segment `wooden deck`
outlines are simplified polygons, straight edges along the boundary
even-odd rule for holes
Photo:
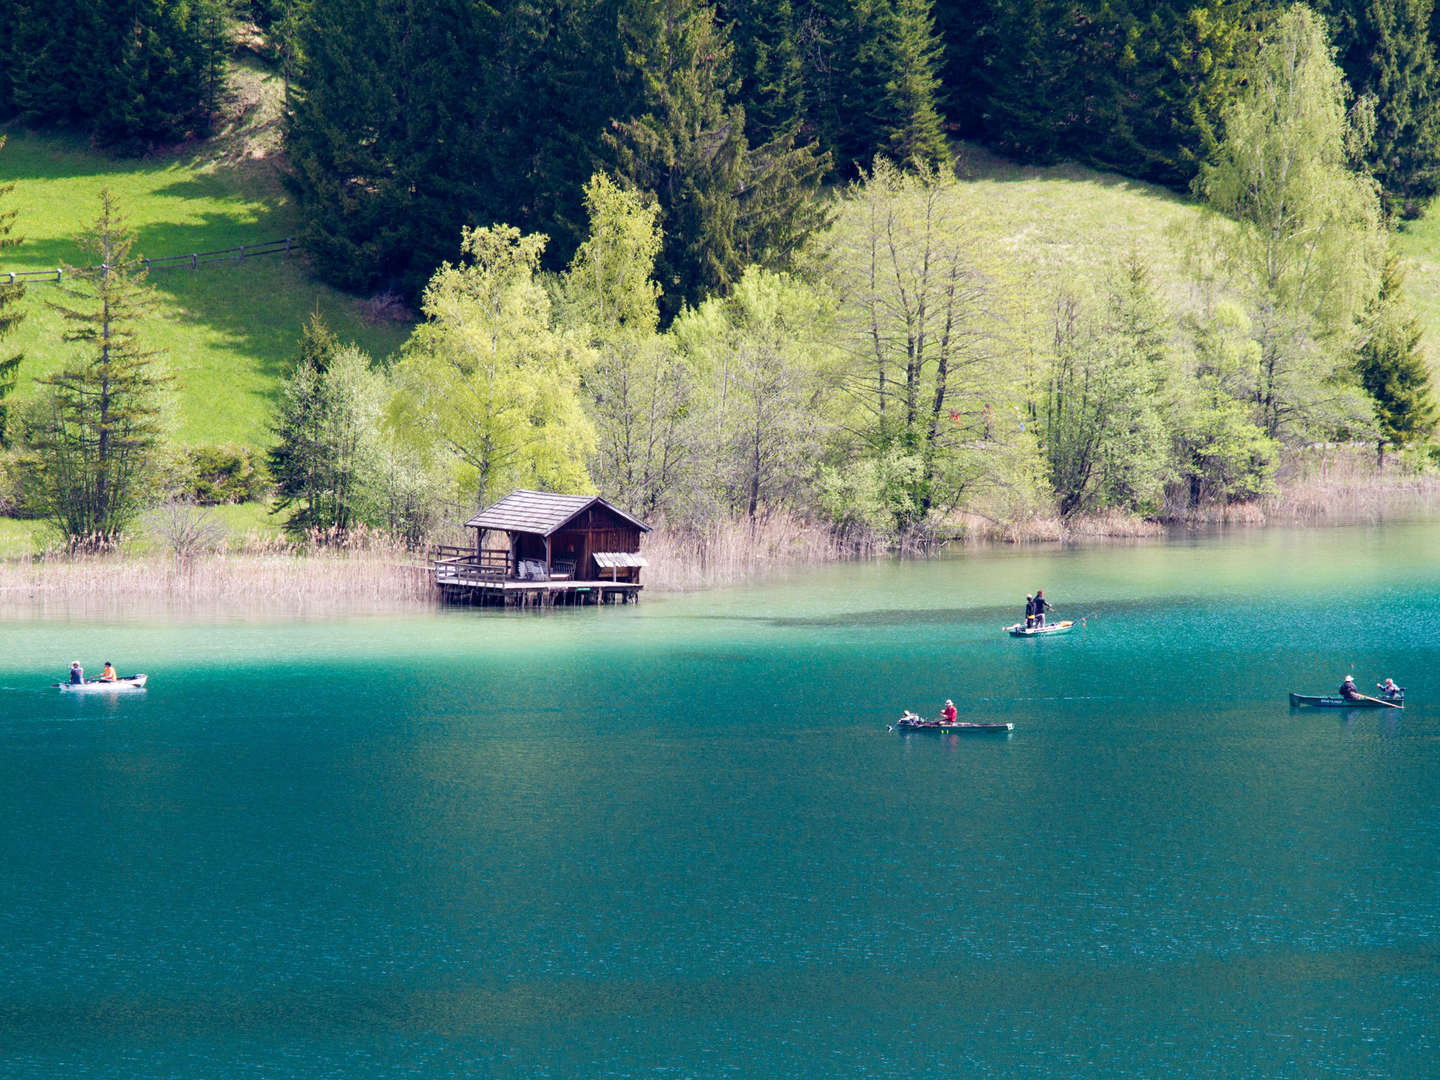
[[[478,554],[472,549],[441,547],[433,550],[429,563],[429,570],[443,600],[453,603],[518,607],[541,607],[637,601],[643,585],[621,580],[575,579],[564,573],[552,573],[549,577],[530,575],[522,578],[515,571],[504,552],[486,551]]]

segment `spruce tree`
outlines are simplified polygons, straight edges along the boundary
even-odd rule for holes
[[[0,448],[10,444],[10,407],[7,400],[17,385],[19,367],[24,354],[17,353],[7,356],[0,346]],[[14,331],[25,315],[19,305],[25,294],[24,282],[0,278],[0,343]],[[18,211],[5,208],[5,201],[15,185],[0,185],[0,259],[22,242],[19,236],[11,236]],[[0,135],[0,151],[4,150],[5,138]]]
[[[939,112],[940,79],[937,73],[944,50],[931,17],[931,0],[886,0],[876,5],[858,54],[859,67],[875,87],[877,94],[869,111],[875,149],[904,165],[946,167],[951,160]]]
[[[315,0],[301,35],[304,72],[293,91],[286,141],[290,170],[287,181],[301,211],[303,237],[318,272],[328,281],[350,290],[391,289],[415,297],[436,265],[455,253],[456,224],[486,216],[488,177],[480,149],[485,134],[483,120],[484,26],[488,11],[465,0]]]
[[[640,81],[641,113],[605,136],[617,171],[629,186],[652,193],[659,203],[663,244],[656,265],[663,312],[670,318],[686,303],[695,304],[708,293],[722,291],[738,277],[743,264],[739,240],[739,194],[745,172],[746,146],[744,112],[732,102],[731,50],[709,6],[695,0],[635,0],[624,27],[627,52]]]
[[[45,303],[65,324],[64,340],[81,348],[57,373],[36,380],[43,393],[26,419],[25,481],[33,504],[41,507],[73,547],[102,548],[114,544],[151,495],[150,484],[162,438],[160,394],[167,380],[155,367],[156,353],[142,347],[142,323],[153,302],[140,261],[131,253],[135,238],[108,187],[101,194],[101,213],[93,227],[78,240],[96,264],[87,269],[65,268],[64,283],[54,286],[64,299]]]
[[[1408,308],[1403,291],[1404,271],[1400,258],[1391,252],[1383,268],[1380,289],[1364,315],[1364,337],[1359,350],[1358,369],[1361,384],[1373,400],[1378,428],[1377,463],[1383,465],[1386,445],[1399,449],[1435,430],[1437,411],[1430,374],[1422,345],[1423,333],[1418,317]]]
[[[777,137],[797,131],[805,112],[805,89],[796,8],[792,0],[725,0],[717,5],[717,14],[735,45],[734,63],[739,83],[735,100],[745,109],[748,141],[753,145],[761,145]]]
[[[0,78],[9,84],[7,113],[12,110],[26,125],[72,124],[83,117],[90,96],[80,84],[77,57],[85,55],[81,50],[83,32],[95,17],[94,4],[85,0],[11,0],[4,5],[6,25],[0,44],[4,66]]]
[[[1433,0],[1335,0],[1318,5],[1330,18],[1337,54],[1355,95],[1372,98],[1375,128],[1364,158],[1380,185],[1386,209],[1408,217],[1418,216],[1440,183],[1440,69],[1437,65],[1436,46],[1427,32],[1433,13]]]
[[[583,238],[586,218],[581,197],[585,182],[605,158],[600,135],[616,120],[628,119],[636,106],[636,89],[624,78],[625,58],[618,27],[620,0],[505,0],[497,5],[497,29],[485,79],[485,134],[480,147],[487,184],[489,219],[506,221],[528,232],[544,232],[552,238],[546,250],[546,263],[555,268],[567,261]]]

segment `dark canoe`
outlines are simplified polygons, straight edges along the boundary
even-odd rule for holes
[[[1291,692],[1289,696],[1290,705],[1329,708],[1403,708],[1403,698],[1395,703],[1376,698],[1364,697],[1357,699],[1348,699],[1339,695],[1319,696],[1303,695]]]
[[[1003,628],[1011,637],[1036,637],[1057,635],[1069,632],[1076,625],[1072,619],[1040,627],[1027,628],[1022,624],[1016,624]]]
[[[967,722],[957,721],[952,723],[939,719],[926,719],[915,717],[904,717],[889,727],[893,731],[923,731],[965,733],[1005,733],[1013,730],[1013,724],[1008,722]]]

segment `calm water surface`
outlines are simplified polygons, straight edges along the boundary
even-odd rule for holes
[[[467,612],[323,621],[0,616],[0,1076],[8,1078],[735,1077],[1434,1077],[1440,1069],[1435,1013],[1440,997],[1440,525],[1235,535],[1095,550],[989,552],[917,564],[829,568],[777,584],[542,616]],[[1411,691],[1405,712],[1291,712],[1286,691],[1328,692],[1351,669],[1364,687],[1390,674]],[[74,658],[152,673],[145,696],[77,701],[46,688]],[[968,719],[1011,719],[1013,736],[962,738],[886,733],[903,706],[933,713],[948,695]],[[999,633],[1036,585],[1087,628],[1065,639],[1015,642]]]

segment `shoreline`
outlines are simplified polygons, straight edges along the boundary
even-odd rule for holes
[[[408,552],[366,550],[281,553],[219,552],[178,560],[170,555],[113,553],[70,557],[23,557],[0,560],[0,616],[110,617],[131,613],[211,614],[223,617],[307,617],[413,613],[444,610],[424,564],[402,561]],[[834,543],[825,552],[806,542],[789,547],[766,546],[749,562],[741,562],[730,547],[696,565],[671,562],[677,551],[693,550],[694,537],[656,553],[646,591],[651,596],[674,596],[778,579],[794,573],[846,561],[915,560],[1006,547],[1122,546],[1167,541],[1178,536],[1306,527],[1334,528],[1414,521],[1440,512],[1440,504],[1431,498],[1379,515],[1224,520],[1198,520],[1165,524],[1150,522],[1135,532],[1102,531],[1098,526],[1058,535],[1035,530],[1020,540],[969,537],[950,540],[908,552],[872,549],[846,552]]]
[[[641,551],[651,561],[643,579],[647,595],[667,596],[762,582],[810,568],[849,561],[932,557],[948,551],[1031,545],[1124,545],[1213,531],[1382,524],[1440,514],[1440,476],[1389,474],[1358,468],[1353,456],[1327,459],[1323,455],[1266,499],[1158,521],[1112,512],[1067,520],[1038,515],[1022,522],[998,522],[978,514],[957,514],[950,522],[954,535],[902,548],[848,540],[792,514],[775,514],[765,520],[724,522],[704,530],[659,526],[647,537]],[[254,535],[236,546],[179,558],[170,553],[28,554],[0,558],[0,614],[113,615],[132,608],[190,614],[292,616],[414,612],[442,609],[426,566],[413,551],[372,538],[340,548],[314,548]]]

